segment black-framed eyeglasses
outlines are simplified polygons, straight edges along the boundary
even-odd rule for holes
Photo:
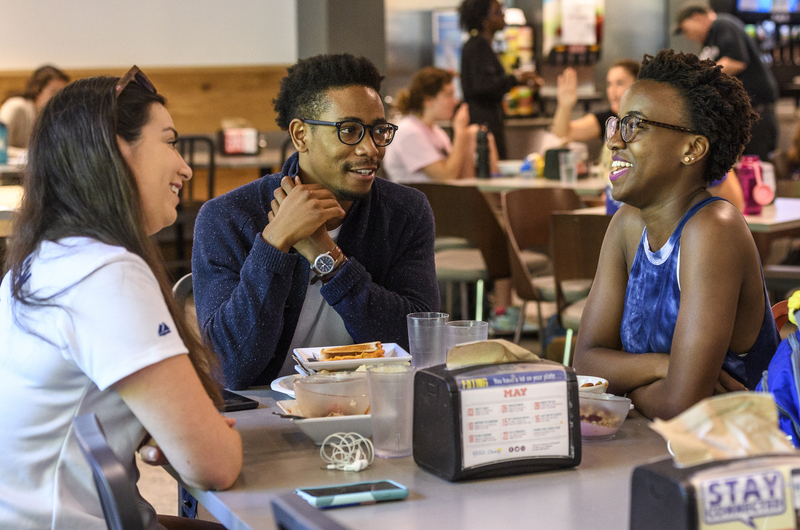
[[[369,129],[371,137],[377,147],[383,147],[387,146],[392,142],[395,133],[398,129],[398,126],[390,123],[382,123],[374,125],[364,124],[358,121],[351,121],[353,120],[334,122],[302,119],[303,122],[313,125],[320,125],[336,127],[338,134],[339,140],[346,145],[356,145],[361,142],[367,129]]]
[[[150,92],[156,94],[157,92],[153,84],[141,70],[135,65],[131,69],[119,79],[115,86],[115,97],[117,98],[129,83],[135,82]]]
[[[609,117],[605,125],[605,138],[607,142],[614,135],[619,128],[622,140],[627,143],[633,141],[636,135],[640,123],[644,123],[667,129],[695,134],[699,134],[685,127],[661,123],[628,114],[622,118],[615,116]]]

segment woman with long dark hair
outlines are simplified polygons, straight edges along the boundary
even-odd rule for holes
[[[637,80],[623,95],[618,116],[611,116],[605,125],[607,146],[612,152],[612,198],[625,203],[613,217],[605,238],[595,279],[582,317],[575,356],[575,370],[608,379],[610,392],[629,395],[638,410],[649,417],[671,418],[713,393],[755,388],[780,341],[763,279],[758,252],[744,217],[730,203],[709,194],[708,185],[726,175],[750,139],[750,129],[757,117],[739,80],[721,72],[714,62],[668,50],[645,58]]]
[[[89,468],[78,448],[70,423],[75,416],[95,412],[110,444],[133,480],[138,477],[133,455],[149,433],[184,481],[208,489],[229,487],[237,477],[242,463],[241,437],[214,407],[220,400],[214,358],[190,332],[172,297],[166,274],[150,235],[175,221],[179,190],[192,173],[175,148],[177,133],[162,98],[136,66],[123,78],[100,77],[75,81],[56,94],[42,110],[33,132],[22,203],[14,222],[6,274],[0,286],[0,381],[0,415],[3,419],[0,441],[5,453],[0,465],[0,528],[107,528]],[[152,507],[141,499],[139,506],[147,528],[174,527],[170,518],[156,520]]]

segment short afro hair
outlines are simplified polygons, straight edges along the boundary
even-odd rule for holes
[[[287,76],[282,79],[278,96],[272,101],[277,114],[276,123],[284,130],[288,129],[290,123],[294,118],[317,119],[327,106],[326,94],[327,90],[356,86],[367,86],[379,92],[383,78],[372,62],[362,56],[357,58],[350,54],[325,54],[298,61],[295,65],[289,68]]]
[[[492,0],[464,0],[458,8],[461,26],[468,32],[474,30],[481,31],[484,20],[488,17]]]
[[[683,98],[692,130],[707,137],[710,143],[710,155],[705,179],[710,183],[721,178],[731,169],[751,138],[750,128],[760,118],[752,109],[749,97],[740,80],[726,74],[712,60],[701,60],[694,54],[676,53],[672,50],[662,50],[655,56],[645,55],[637,80],[647,79],[668,84],[677,89]]]

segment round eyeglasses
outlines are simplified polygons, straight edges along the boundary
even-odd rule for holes
[[[383,147],[387,146],[392,142],[395,133],[399,127],[390,123],[381,123],[373,125],[364,124],[358,121],[344,121],[334,122],[302,119],[303,122],[313,125],[320,125],[336,127],[338,134],[339,140],[346,145],[356,145],[361,142],[367,129],[369,129],[371,138],[377,147]]]
[[[605,138],[608,142],[619,129],[622,140],[626,143],[633,141],[636,135],[640,123],[644,123],[667,129],[695,134],[699,134],[687,128],[679,126],[662,123],[634,116],[629,114],[621,118],[614,116],[609,117],[605,125]]]

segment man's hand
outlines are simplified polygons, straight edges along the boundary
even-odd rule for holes
[[[343,219],[345,214],[332,192],[318,184],[303,185],[297,177],[293,178],[286,176],[281,181],[281,187],[274,191],[274,198],[271,204],[271,211],[268,215],[269,223],[262,232],[263,240],[283,252],[287,252],[293,247],[310,261],[323,252],[330,250],[334,246],[327,234],[325,224],[332,219]]]
[[[139,454],[142,461],[147,464],[155,466],[158,465],[165,465],[169,463],[166,457],[163,453],[155,440],[147,433],[145,440],[139,448]],[[235,418],[223,417],[227,425],[232,428],[235,426],[236,422]]]
[[[558,104],[570,109],[574,107],[578,100],[577,93],[577,72],[572,68],[567,68],[557,77],[557,100]]]

